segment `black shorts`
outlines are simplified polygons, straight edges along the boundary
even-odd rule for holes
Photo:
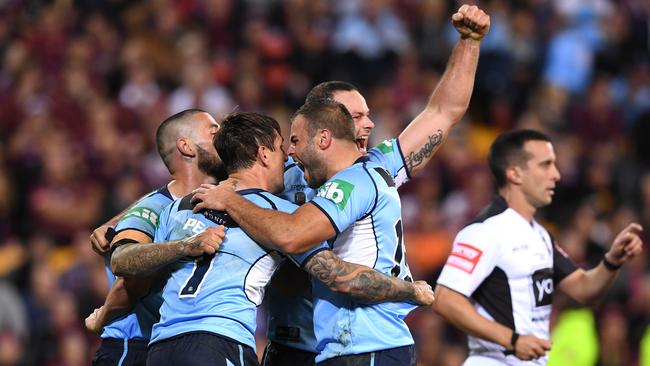
[[[318,366],[415,366],[416,362],[415,349],[413,345],[401,347],[367,353],[337,357],[326,360],[318,364]]]
[[[258,366],[259,364],[256,353],[253,349],[247,346],[228,338],[211,333],[200,332],[198,333],[188,333],[154,343],[150,347],[147,361],[147,365],[152,366],[171,365],[194,366]]]
[[[317,354],[297,349],[274,342],[269,342],[266,346],[262,360],[262,366],[315,366],[315,358]]]
[[[92,361],[92,366],[142,366],[146,365],[147,355],[147,347],[148,341],[142,340],[128,340],[112,338],[103,338],[99,348],[95,354]]]

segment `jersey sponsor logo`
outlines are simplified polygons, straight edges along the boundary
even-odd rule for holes
[[[194,218],[188,218],[184,224],[182,230],[185,231],[187,230],[194,234],[198,234],[202,232],[206,229],[206,224]]]
[[[136,217],[144,221],[149,224],[154,228],[156,228],[158,221],[158,214],[153,210],[149,208],[143,207],[137,207],[132,209],[126,213],[123,219],[126,219],[132,217]]]
[[[390,140],[386,140],[376,146],[382,153],[387,154],[393,152],[393,145],[391,141]]]
[[[321,187],[319,189],[317,196],[325,198],[335,203],[340,210],[343,211],[355,186],[348,182],[339,179],[335,179],[330,182],[328,182]]]
[[[234,227],[238,227],[238,225],[226,212],[209,209],[205,209],[200,212],[204,217],[218,225],[222,225],[229,228]]]
[[[535,297],[535,301],[536,307],[551,305],[552,301],[552,296],[554,291],[553,276],[553,270],[550,268],[546,268],[535,271],[532,276],[533,282],[533,293]]]
[[[453,267],[455,267],[470,274],[472,274],[481,257],[483,252],[479,249],[475,247],[468,244],[462,243],[456,243],[453,248],[452,251],[447,260],[447,264]]]

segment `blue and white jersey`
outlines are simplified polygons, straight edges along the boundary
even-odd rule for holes
[[[278,278],[273,280],[267,294],[268,312],[268,338],[274,342],[302,350],[317,353],[315,337],[313,329],[313,310],[311,286],[308,286],[310,277],[308,273],[292,268],[281,268],[277,274]],[[405,164],[398,140],[394,138],[383,142],[368,151],[368,158],[388,171],[395,181],[396,187],[400,186],[410,179]],[[304,177],[304,171],[290,156],[285,164],[285,172],[284,176],[285,190],[279,196],[299,205],[309,201],[316,195],[317,190],[309,187]],[[290,289],[283,285],[288,277],[293,278],[293,285]]]
[[[101,338],[136,339],[150,340],[151,328],[158,320],[159,316],[158,311],[161,301],[159,296],[151,294],[141,300],[131,312],[115,320],[104,327]],[[128,230],[137,230],[153,238],[160,214],[166,206],[173,202],[172,196],[166,186],[150,193],[138,201],[121,219],[115,227],[116,233]],[[116,279],[110,268],[110,257],[107,255],[105,267],[110,287],[113,285]]]
[[[410,281],[411,273],[406,261],[401,216],[401,204],[393,178],[384,168],[362,156],[350,167],[340,171],[319,188],[317,195],[309,202],[321,210],[329,219],[337,234],[332,250],[340,257],[348,262],[364,265],[387,275]],[[370,352],[410,345],[414,342],[404,319],[416,306],[405,302],[393,302],[370,305],[356,303],[351,297],[331,291],[320,282],[313,280],[314,300],[314,322],[319,354],[316,361],[320,362],[333,357]]]
[[[398,187],[410,180],[410,178],[401,150],[398,139],[395,138],[386,140],[369,150],[367,155],[370,160],[376,163],[388,171],[395,181],[396,187]],[[284,175],[285,189],[279,196],[296,204],[300,205],[311,200],[315,196],[317,191],[309,187],[304,177],[304,172],[302,168],[296,164],[290,155],[285,165],[285,171]]]
[[[369,150],[367,155],[370,161],[374,162],[388,171],[393,178],[396,188],[398,188],[411,179],[407,168],[405,164],[405,160],[403,156],[399,142],[397,138],[391,138],[393,139],[386,140]]]
[[[211,226],[225,225],[227,229],[226,237],[216,255],[186,258],[171,265],[169,277],[163,291],[163,304],[160,311],[160,322],[153,326],[151,343],[192,332],[207,332],[226,337],[255,349],[256,308],[261,304],[267,283],[284,257],[279,252],[265,248],[249,237],[226,213],[209,210],[192,213],[191,195],[175,202],[162,213],[155,240],[163,242],[183,239],[201,232]],[[260,207],[293,213],[297,206],[260,189],[250,189],[237,192]],[[289,257],[300,266],[317,252],[328,248],[327,244],[323,244],[306,253]]]

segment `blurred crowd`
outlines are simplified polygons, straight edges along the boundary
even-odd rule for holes
[[[232,111],[262,111],[279,119],[287,135],[289,119],[314,84],[328,79],[354,82],[366,97],[375,126],[372,144],[397,134],[420,112],[443,70],[457,37],[449,18],[461,3],[453,0],[71,0],[37,1],[1,0],[0,5],[0,365],[88,365],[100,338],[84,331],[82,319],[103,302],[107,289],[103,259],[92,252],[88,238],[91,231],[145,193],[164,184],[170,178],[156,151],[154,137],[157,126],[167,116],[190,107],[203,108],[217,119]],[[642,0],[491,0],[477,3],[491,16],[491,31],[483,42],[471,108],[425,171],[401,190],[409,262],[416,278],[435,280],[456,232],[491,199],[494,189],[484,156],[495,135],[510,128],[537,128],[553,137],[562,178],[552,204],[539,217],[575,261],[587,267],[595,266],[619,229],[633,220],[646,226],[645,245],[650,241],[650,119],[650,2]],[[603,304],[586,312],[583,322],[562,321],[577,311],[570,300],[557,298],[554,365],[583,353],[591,365],[636,365],[650,349],[650,249],[624,269]],[[417,343],[420,365],[459,365],[466,355],[465,338],[430,310],[418,310],[409,319]],[[574,350],[561,341],[578,328],[593,345]]]

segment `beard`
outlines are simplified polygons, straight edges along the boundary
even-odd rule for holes
[[[206,150],[197,145],[197,149],[198,167],[201,172],[214,178],[218,181],[221,181],[227,179],[227,173],[225,169],[224,165],[218,156],[211,154]]]
[[[315,189],[321,187],[327,180],[326,171],[323,165],[319,162],[315,164],[311,164],[311,167],[308,169],[309,173],[306,177],[307,182],[310,188]]]
[[[316,153],[315,149],[312,147],[308,147],[303,156],[303,160],[302,158],[301,161],[304,165],[305,173],[306,171],[305,178],[310,188],[314,189],[318,188],[324,184],[327,180],[327,171],[325,163],[320,159]]]

